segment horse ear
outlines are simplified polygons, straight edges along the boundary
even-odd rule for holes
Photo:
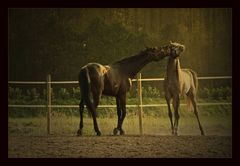
[[[169,43],[172,44],[172,41],[170,39]]]

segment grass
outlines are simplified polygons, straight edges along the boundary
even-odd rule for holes
[[[214,106],[208,107],[199,107],[199,116],[204,129],[207,135],[232,135],[232,115],[231,106]],[[158,111],[154,110],[160,108],[144,108],[143,121],[143,130],[144,134],[165,135],[171,135],[170,122],[167,113],[167,109],[164,107]],[[8,130],[10,136],[15,135],[47,135],[47,121],[46,117],[42,116],[41,117],[19,118],[9,117],[9,123]],[[75,135],[78,129],[79,123],[79,116],[68,116],[61,112],[53,112],[51,123],[51,128],[52,134],[57,135],[65,134],[70,135]],[[198,126],[197,121],[193,113],[188,111],[181,107],[180,111],[179,130],[179,135],[200,135]],[[112,112],[107,116],[99,116],[98,121],[99,127],[103,135],[112,135],[112,130],[116,127],[117,121],[116,112]],[[128,110],[128,112],[124,122],[123,127],[127,134],[131,134],[135,135],[139,134],[139,119],[137,114],[132,110]],[[95,135],[93,128],[93,124],[92,119],[85,116],[84,119],[84,135]]]

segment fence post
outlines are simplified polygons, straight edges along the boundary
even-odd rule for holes
[[[47,77],[47,133],[50,134],[51,134],[51,77],[50,73]]]
[[[143,113],[142,104],[142,88],[141,77],[141,73],[138,73],[137,78],[138,92],[138,105],[139,119],[139,123],[140,135],[144,134],[143,133],[142,120],[142,111]]]

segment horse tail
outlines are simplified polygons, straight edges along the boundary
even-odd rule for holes
[[[91,81],[89,76],[89,72],[87,68],[85,67],[80,70],[78,79],[81,93],[81,99],[86,105],[89,109],[93,110],[93,105],[90,99],[90,85]]]
[[[189,96],[187,96],[186,99],[187,105],[187,109],[188,111],[192,111],[193,109],[192,101],[191,100]]]
[[[194,71],[190,69],[189,70],[191,73],[193,78],[193,82],[195,87],[195,93],[197,93],[198,87],[198,82],[197,73]],[[187,98],[187,107],[189,111],[193,110],[193,107],[191,99],[188,95]]]

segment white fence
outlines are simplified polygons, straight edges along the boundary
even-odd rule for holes
[[[48,75],[46,81],[8,81],[8,84],[42,84],[47,86],[47,104],[45,105],[17,105],[9,104],[8,107],[30,108],[46,108],[47,110],[47,129],[49,135],[51,132],[51,108],[77,108],[80,106],[78,105],[52,105],[51,102],[51,85],[54,84],[78,84],[78,81],[51,81],[51,75]],[[166,104],[151,104],[143,105],[142,102],[142,87],[141,82],[146,81],[162,81],[165,79],[163,78],[146,78],[142,79],[141,77],[141,73],[139,73],[137,79],[132,79],[133,82],[137,81],[138,87],[138,97],[139,101],[137,105],[126,105],[126,107],[138,107],[139,113],[139,124],[140,134],[142,134],[142,111],[143,107],[165,107],[168,105]],[[208,80],[227,79],[232,79],[232,76],[216,76],[214,77],[198,77],[199,80]],[[201,106],[210,105],[232,105],[232,103],[226,102],[218,102],[214,103],[199,103],[197,104]],[[97,107],[104,108],[116,108],[116,105],[100,105]],[[185,104],[180,104],[183,105],[187,105]]]

